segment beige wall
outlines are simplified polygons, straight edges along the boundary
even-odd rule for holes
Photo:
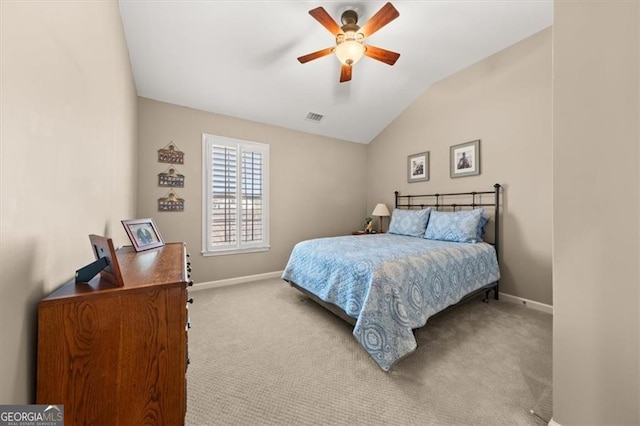
[[[73,277],[76,269],[93,260],[88,233],[112,235],[117,245],[127,241],[119,220],[134,212],[136,112],[136,98],[117,3],[113,1],[89,2],[2,2],[0,6],[1,20],[1,115],[0,308],[1,317],[0,404],[34,402],[36,303],[41,297]]]
[[[371,143],[368,150],[367,207],[372,210],[376,202],[384,202],[393,207],[393,191],[398,190],[404,194],[484,190],[491,190],[494,183],[503,184],[501,292],[552,305],[551,260],[551,204],[552,200],[551,93],[551,29],[547,29],[435,84],[427,90]],[[481,174],[477,176],[451,179],[449,175],[449,146],[481,138]],[[407,155],[430,150],[430,178],[429,182],[407,183],[406,172]]]
[[[139,97],[138,106],[139,156],[137,213],[139,217],[153,217],[165,241],[185,241],[191,254],[194,282],[199,283],[283,270],[294,243],[308,238],[346,234],[361,227],[365,214],[365,180],[366,146],[267,125],[159,102]],[[202,133],[206,133],[270,144],[270,240],[271,248],[268,252],[206,257],[201,256],[202,241]],[[166,195],[168,190],[157,186],[157,174],[166,170],[169,166],[157,162],[157,151],[172,141],[185,153],[185,165],[176,167],[179,172],[185,175],[185,188],[176,189],[176,193],[185,200],[185,212],[157,212],[157,199]]]
[[[553,392],[554,420],[562,425],[639,425],[640,420],[639,271],[639,122],[639,6],[637,2],[556,1],[554,9],[554,146],[553,269],[554,291]]]

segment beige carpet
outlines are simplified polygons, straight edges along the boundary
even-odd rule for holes
[[[186,420],[189,425],[500,425],[544,425],[543,421],[530,414],[531,408],[548,420],[551,416],[551,346],[552,316],[511,303],[493,300],[488,304],[475,300],[432,320],[416,333],[419,349],[394,365],[389,373],[383,372],[351,335],[352,327],[280,280],[275,279],[191,293],[196,301],[190,306],[191,330],[189,334],[188,409]]]

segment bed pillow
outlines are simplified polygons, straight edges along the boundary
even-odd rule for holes
[[[448,241],[474,243],[478,241],[478,230],[483,210],[481,209],[473,209],[473,210],[453,212],[447,212],[433,211],[431,213],[424,237],[427,239]]]
[[[479,242],[483,241],[485,234],[485,228],[490,219],[490,216],[485,213],[483,209],[479,209],[482,210],[482,211],[480,219],[477,230],[477,241]]]
[[[413,210],[397,209],[397,208],[393,210],[388,233],[401,235],[421,237],[424,235],[431,210],[430,208],[418,210]]]

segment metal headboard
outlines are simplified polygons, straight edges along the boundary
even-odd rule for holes
[[[497,183],[493,187],[492,191],[465,192],[455,193],[441,193],[418,195],[400,195],[398,191],[395,191],[395,208],[416,209],[423,209],[427,207],[435,208],[436,210],[447,209],[451,209],[455,211],[463,208],[490,207],[494,209],[494,236],[493,243],[498,261],[500,259],[499,255],[500,203],[500,191],[501,185]],[[445,202],[445,196],[449,201],[451,198],[458,199],[462,198],[470,201],[460,203],[454,202]],[[493,196],[493,202],[487,202],[481,199],[483,195]]]

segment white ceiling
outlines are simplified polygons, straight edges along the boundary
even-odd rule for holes
[[[334,36],[307,13],[311,9],[322,5],[338,24],[342,11],[356,9],[361,26],[386,2],[380,1],[161,1],[119,0],[120,9],[138,95],[160,101],[360,143],[368,143],[433,83],[552,25],[553,0],[492,0],[392,1],[401,15],[364,42],[400,53],[400,58],[393,67],[366,57],[353,66],[353,80],[339,84],[340,64],[333,54],[302,65],[295,59],[299,56],[335,45]],[[308,112],[323,114],[321,123],[305,121]]]

